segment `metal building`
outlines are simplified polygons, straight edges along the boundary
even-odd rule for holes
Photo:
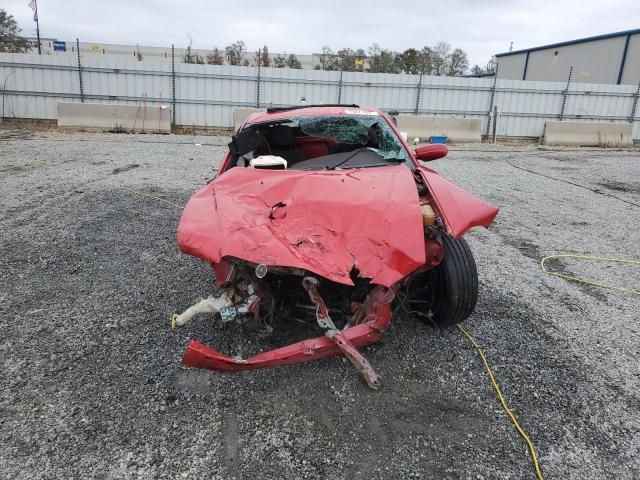
[[[572,81],[586,83],[637,85],[640,81],[640,29],[626,31],[585,38],[554,44],[497,54],[498,67],[498,77],[506,79],[540,81],[567,81],[572,66]]]

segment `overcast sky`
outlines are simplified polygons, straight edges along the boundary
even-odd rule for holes
[[[327,44],[335,50],[345,47],[365,49],[375,41],[385,48],[400,51],[411,47],[420,48],[443,40],[469,53],[470,64],[484,65],[492,54],[507,51],[512,40],[514,49],[524,48],[640,27],[640,0],[449,0],[436,2],[400,0],[326,0],[311,2],[302,0],[240,1],[101,0],[38,0],[38,7],[42,37],[100,43],[115,43],[159,46],[166,45],[186,46],[191,35],[194,48],[223,47],[237,40],[244,40],[250,52],[266,44],[272,52],[315,53]],[[3,7],[16,18],[25,35],[35,35],[35,25],[27,0],[2,0]]]

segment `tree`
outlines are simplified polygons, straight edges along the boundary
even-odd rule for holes
[[[285,68],[287,65],[287,60],[285,56],[281,54],[278,54],[274,59],[274,66],[277,68]]]
[[[368,71],[372,73],[400,73],[403,69],[401,56],[397,53],[380,47],[376,42],[368,48]]]
[[[187,51],[183,57],[183,61],[184,63],[193,64],[204,64],[205,62],[203,58],[197,53],[193,53],[192,51],[191,44],[187,47]]]
[[[468,60],[466,52],[459,48],[456,48],[450,55],[449,57],[447,75],[452,76],[460,76],[466,73],[468,66]]]
[[[322,70],[336,70],[336,63],[335,54],[329,46],[323,46],[319,59],[320,66]]]
[[[298,59],[294,54],[290,54],[287,58],[286,62],[286,66],[292,69],[300,69],[303,67]]]
[[[498,65],[497,59],[495,55],[493,55],[486,65],[485,70],[488,73],[495,73]]]
[[[271,62],[268,48],[266,45],[259,49],[256,53],[255,58],[255,62],[256,66],[270,67]]]
[[[409,48],[400,55],[400,59],[402,63],[402,69],[404,73],[411,74],[419,74],[422,70],[422,64],[420,52],[413,48]]]
[[[243,58],[246,48],[244,41],[237,41],[225,47],[225,51],[227,58],[228,63],[231,65],[239,65],[243,64]]]
[[[29,48],[27,41],[22,37],[20,35],[21,30],[18,26],[13,16],[7,13],[4,9],[0,9],[0,52],[21,53],[28,52]]]
[[[434,61],[434,51],[430,47],[426,46],[421,49],[420,54],[420,62],[421,70],[424,74],[428,75],[432,75],[434,70],[433,59]]]
[[[354,50],[350,48],[343,48],[337,52],[335,58],[336,62],[335,63],[336,69],[347,71],[363,71],[364,67],[364,62],[366,55],[363,49]]]
[[[215,48],[209,52],[206,57],[206,63],[212,65],[223,65],[224,63],[224,59],[220,51],[217,47],[213,47]]]
[[[474,65],[471,69],[471,73],[475,75],[490,74],[494,74],[497,66],[497,60],[495,56],[492,56],[491,58],[484,68],[483,68],[478,65]]]
[[[446,75],[447,73],[450,60],[451,47],[448,43],[444,42],[438,42],[433,49],[432,67],[433,67],[432,73],[439,76]]]

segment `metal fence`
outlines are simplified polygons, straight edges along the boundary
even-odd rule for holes
[[[482,119],[482,134],[490,134],[493,106],[498,107],[497,135],[501,137],[538,137],[542,135],[545,120],[555,119],[633,123],[633,138],[640,142],[639,87],[574,83],[570,77],[564,83],[478,78],[440,77],[415,75],[284,69],[257,67],[198,65],[161,60],[140,62],[106,55],[96,58],[26,54],[0,54],[0,87],[2,91],[2,117],[55,119],[57,101],[77,101],[138,104],[144,97],[150,104],[163,104],[172,107],[174,124],[179,126],[232,127],[234,108],[294,105],[304,96],[309,103],[352,103],[379,107],[385,111],[395,110],[409,114],[475,118]]]

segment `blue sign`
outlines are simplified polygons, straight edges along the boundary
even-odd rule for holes
[[[66,42],[62,41],[54,41],[53,43],[53,47],[54,51],[57,51],[66,52]]]

